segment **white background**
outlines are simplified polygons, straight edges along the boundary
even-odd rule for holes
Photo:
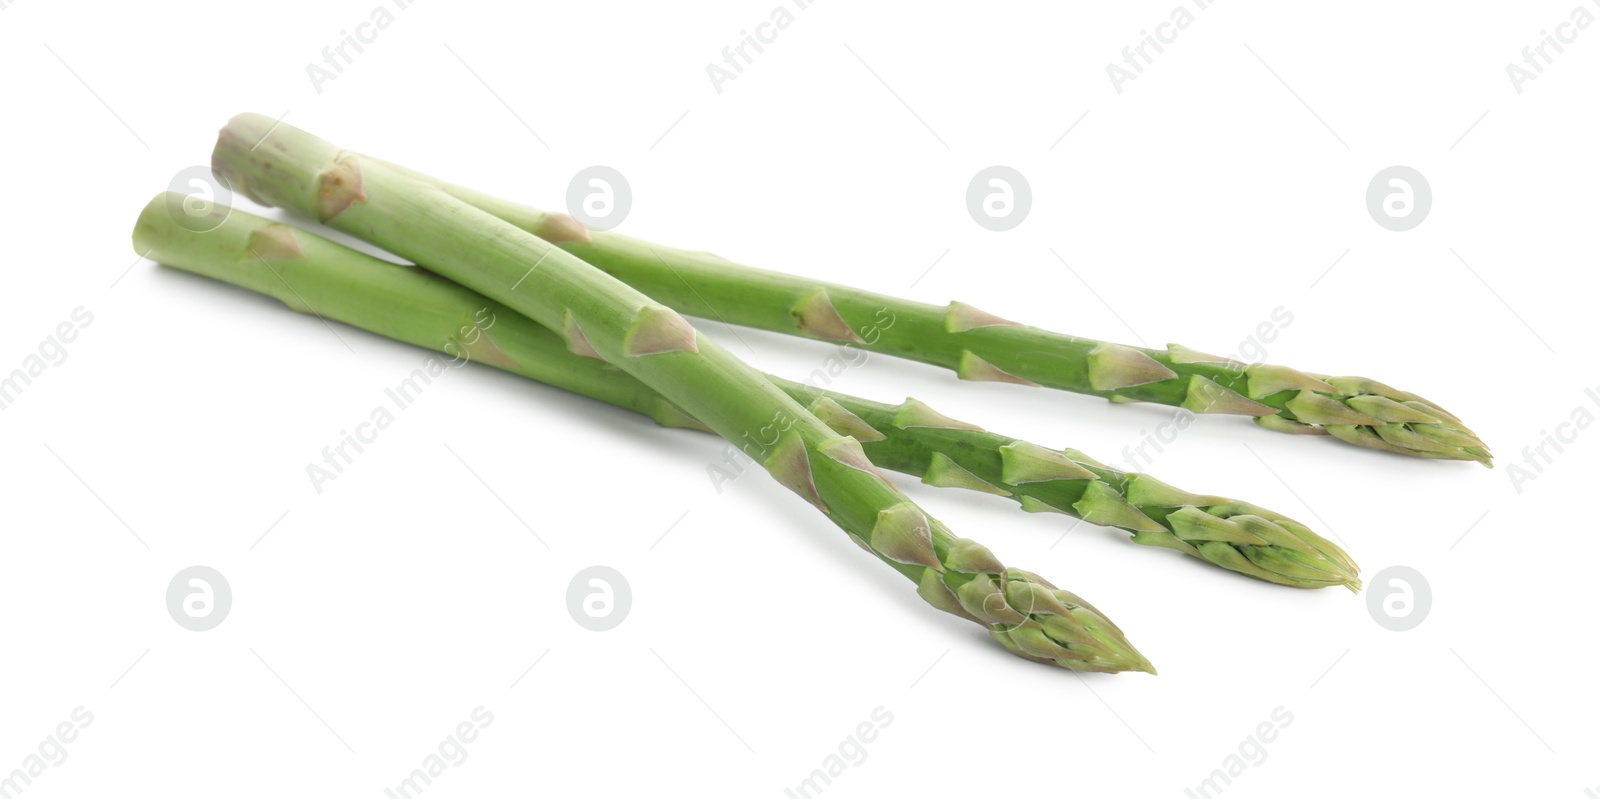
[[[424,795],[785,795],[880,706],[894,717],[825,797],[1028,790],[1042,795],[1185,796],[1280,707],[1293,718],[1223,795],[1581,795],[1600,786],[1591,606],[1599,546],[1590,514],[1600,431],[1585,431],[1519,492],[1508,468],[1579,408],[1594,405],[1595,127],[1600,28],[1585,30],[1519,95],[1505,69],[1580,2],[1279,4],[1227,0],[1205,11],[1119,95],[1105,71],[1179,0],[1067,8],[1059,4],[816,3],[718,94],[705,70],[779,3],[416,3],[319,93],[305,72],[380,0],[261,4],[12,2],[0,14],[6,289],[0,293],[0,372],[17,368],[80,305],[94,320],[0,417],[6,508],[0,543],[0,773],[18,767],[80,705],[94,717],[26,796],[384,796],[480,705],[495,719]],[[483,189],[558,209],[574,172],[601,163],[623,172],[635,195],[624,233],[939,303],[956,297],[1011,318],[1094,338],[1231,352],[1280,305],[1295,319],[1267,349],[1271,361],[1319,372],[1367,375],[1432,398],[1462,417],[1500,453],[1499,468],[1408,459],[1203,418],[1149,469],[1168,483],[1278,508],[1343,541],[1371,576],[1400,563],[1426,576],[1432,613],[1409,633],[1384,630],[1358,595],[1262,585],[1085,524],[1017,512],[1006,500],[903,484],[957,532],[1099,604],[1162,672],[1084,678],[1012,658],[966,621],[938,614],[798,499],[754,471],[717,493],[706,473],[722,445],[481,367],[442,378],[319,496],[304,471],[425,358],[421,351],[289,312],[272,301],[137,260],[127,238],[139,209],[184,167],[207,163],[216,128],[247,109]],[[877,358],[834,385],[891,403],[911,394],[960,419],[1111,460],[1172,412],[1023,387],[962,383],[934,368]],[[1430,180],[1435,204],[1422,226],[1397,234],[1375,225],[1363,201],[1369,179],[1390,164],[1412,165]],[[1016,167],[1033,185],[1031,216],[1006,234],[982,230],[965,211],[967,181],[991,163]],[[167,582],[195,563],[219,569],[235,594],[231,616],[209,633],[185,631],[165,611]],[[633,587],[632,612],[615,631],[589,633],[568,617],[567,581],[594,563],[617,568]],[[758,366],[798,377],[821,365],[827,346],[708,324],[706,332]]]

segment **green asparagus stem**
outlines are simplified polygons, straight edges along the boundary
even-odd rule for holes
[[[1009,321],[960,302],[935,306],[733,263],[715,255],[660,246],[606,231],[588,231],[565,214],[546,212],[408,171],[413,176],[557,245],[682,313],[772,331],[821,339],[948,368],[963,379],[1006,382],[1048,387],[1102,397],[1115,402],[1150,402],[1182,407],[1196,413],[1242,414],[1254,417],[1257,425],[1280,432],[1331,436],[1359,446],[1423,458],[1477,461],[1492,467],[1490,449],[1456,417],[1421,397],[1366,378],[1329,376],[1268,364],[1245,364],[1171,343],[1162,351],[1058,334]],[[868,340],[856,332],[885,316],[895,321]]]
[[[931,485],[961,488],[1012,497],[1028,510],[1059,512],[1132,532],[1137,543],[1170,548],[1253,577],[1295,587],[1358,586],[1356,567],[1340,549],[1291,519],[1243,502],[1182,492],[1145,475],[1120,473],[1073,451],[1051,450],[940,416],[913,399],[893,407],[767,375],[772,382],[840,434],[856,437],[873,465],[916,476]],[[147,207],[136,230],[136,246],[166,264],[268,294],[303,312],[312,307],[323,316],[463,359],[476,360],[550,385],[644,414],[665,426],[704,428],[677,407],[626,373],[593,358],[572,352],[557,334],[483,296],[423,270],[393,264],[265,219],[234,210],[222,223],[222,232],[197,233],[180,225],[165,209],[182,199],[173,194]],[[283,253],[269,270],[239,259],[250,240],[286,241],[292,236],[299,254]]]
[[[675,312],[535,236],[393,170],[260,114],[236,116],[220,133],[212,168],[242,194],[266,206],[281,206],[382,247],[482,293],[546,327],[563,332],[568,348],[617,366],[744,451],[783,484],[807,500],[868,550],[917,584],[919,595],[935,607],[983,624],[998,641],[1019,655],[1065,668],[1094,671],[1150,670],[1150,665],[1101,614],[1077,598],[1022,570],[1007,569],[982,545],[956,536],[910,501],[868,462],[857,440],[836,433],[757,372],[700,335]],[[229,243],[232,254],[265,264],[302,254],[306,245],[286,225],[267,235]]]

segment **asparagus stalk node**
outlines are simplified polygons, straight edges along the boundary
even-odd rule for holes
[[[926,484],[978,491],[1013,498],[1024,510],[1062,513],[1130,531],[1136,543],[1172,549],[1254,578],[1296,587],[1358,586],[1357,569],[1343,551],[1292,519],[1239,501],[1183,491],[1144,475],[1118,472],[1079,453],[1045,448],[944,417],[916,400],[889,406],[768,375],[771,381],[837,433],[857,440],[873,465],[919,477]],[[662,426],[707,429],[683,410],[626,373],[598,359],[585,341],[560,335],[479,294],[416,267],[395,265],[282,224],[234,210],[220,226],[221,232],[198,233],[177,224],[156,201],[140,219],[135,244],[164,263],[274,296],[304,313],[314,306],[324,316],[452,356],[468,358],[649,416]],[[486,330],[476,320],[484,318],[495,320]]]
[[[1071,669],[1098,671],[1150,670],[1149,664],[1105,617],[1084,602],[1025,571],[1006,568],[980,544],[958,537],[911,502],[870,464],[855,439],[839,435],[757,372],[700,335],[677,313],[532,234],[388,167],[260,114],[236,116],[220,133],[212,168],[239,192],[263,205],[284,207],[386,249],[498,301],[547,328],[566,332],[568,347],[590,352],[634,377],[760,462],[774,478],[813,504],[865,548],[918,585],[918,594],[936,607],[983,624],[997,640],[1018,655]],[[231,248],[238,258],[267,261],[247,240]],[[294,237],[303,253],[308,243]]]
[[[738,264],[708,253],[660,246],[608,231],[587,231],[565,214],[545,212],[408,170],[408,174],[548,240],[682,313],[770,331],[831,341],[948,368],[962,379],[1042,386],[1106,398],[1115,402],[1150,402],[1182,407],[1196,413],[1246,414],[1266,429],[1294,434],[1327,435],[1358,446],[1421,458],[1476,461],[1492,467],[1490,449],[1456,417],[1420,396],[1366,378],[1329,376],[1268,364],[1248,364],[1170,343],[1165,349],[1140,348],[1055,333],[1014,322],[958,301],[941,307]],[[868,340],[854,332],[885,311],[897,321]]]

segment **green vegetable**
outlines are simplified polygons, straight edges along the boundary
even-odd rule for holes
[[[409,171],[410,175],[546,239],[682,313],[772,331],[821,339],[948,368],[964,379],[1038,385],[1101,397],[1117,402],[1150,402],[1183,407],[1193,412],[1252,415],[1259,426],[1281,432],[1333,436],[1351,444],[1421,458],[1472,460],[1491,466],[1489,448],[1455,416],[1421,397],[1366,378],[1327,376],[1269,364],[1245,364],[1171,343],[1162,351],[1058,334],[1012,322],[960,302],[935,306],[737,264],[708,253],[663,247],[605,231],[587,231],[565,214],[544,212]],[[870,325],[878,332],[868,339],[858,332]],[[875,320],[893,319],[887,327]]]
[[[263,205],[284,207],[386,249],[498,301],[538,323],[561,332],[569,348],[617,366],[750,455],[784,485],[807,500],[864,547],[917,584],[921,596],[935,607],[979,622],[1014,653],[1066,668],[1098,671],[1149,670],[1149,665],[1109,621],[1087,604],[1028,573],[1004,567],[982,545],[957,537],[911,502],[869,463],[856,439],[839,435],[757,372],[700,335],[675,312],[543,240],[403,174],[265,116],[247,113],[234,118],[220,133],[212,168],[239,192]],[[236,260],[297,263],[311,244],[285,225],[227,244]],[[162,253],[160,241],[141,233],[142,245]],[[383,294],[365,298],[381,304]]]
[[[874,465],[920,477],[924,483],[975,490],[1014,498],[1027,510],[1058,512],[1131,531],[1137,543],[1171,548],[1262,580],[1298,587],[1359,586],[1356,567],[1340,549],[1293,520],[1243,502],[1183,492],[1144,475],[1118,472],[1073,451],[1051,450],[946,418],[912,399],[894,407],[769,376],[770,380],[838,433],[856,438]],[[154,202],[140,221],[136,244],[167,264],[266,293],[304,312],[309,307],[324,316],[461,358],[472,359],[649,416],[664,426],[701,428],[687,414],[631,376],[603,362],[571,351],[557,334],[487,298],[415,267],[397,266],[300,231],[235,210],[226,218],[221,233],[194,233],[180,226]],[[281,254],[266,265],[251,262],[244,248],[252,239],[294,242],[299,254]]]

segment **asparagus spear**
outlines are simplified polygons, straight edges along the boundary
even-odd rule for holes
[[[995,639],[1018,655],[1069,669],[1095,671],[1152,670],[1149,664],[1096,609],[1028,572],[1004,567],[985,547],[955,535],[912,503],[867,461],[857,440],[837,434],[760,374],[703,337],[678,314],[545,241],[435,189],[300,130],[258,114],[242,114],[220,131],[212,168],[246,196],[264,205],[284,207],[384,248],[484,294],[547,327],[562,331],[569,347],[620,368],[750,455],[781,483],[810,502],[866,549],[917,584],[919,596],[936,607],[985,625]],[[301,254],[305,246],[289,227],[225,245],[273,269],[273,261]]]
[[[936,306],[733,263],[715,255],[660,246],[607,231],[588,231],[565,214],[544,212],[411,171],[407,173],[557,245],[682,313],[772,331],[822,339],[952,369],[961,379],[1006,382],[1048,387],[1102,397],[1115,402],[1151,402],[1182,407],[1196,413],[1242,414],[1253,417],[1259,426],[1280,432],[1331,436],[1355,445],[1422,458],[1478,461],[1492,467],[1490,449],[1454,415],[1421,397],[1366,378],[1329,376],[1268,364],[1247,364],[1173,344],[1158,350],[1075,337],[1015,323],[960,302]],[[895,321],[868,341],[856,332],[884,314]]]
[[[1009,496],[1028,510],[1059,512],[1133,532],[1137,543],[1169,548],[1259,579],[1306,589],[1341,584],[1357,588],[1356,567],[1340,549],[1291,519],[1242,502],[1184,492],[1143,475],[1118,472],[1073,451],[1051,450],[940,416],[913,399],[893,407],[767,375],[772,382],[840,434],[858,439],[872,464],[918,477],[925,483]],[[138,221],[136,247],[166,264],[268,294],[303,312],[313,307],[320,315],[459,358],[471,359],[649,416],[664,426],[706,429],[678,407],[631,376],[599,360],[573,352],[557,334],[483,296],[416,267],[399,266],[272,221],[238,211],[228,214],[218,232],[200,233],[180,224],[164,209],[180,206],[177,194],[152,202]],[[253,240],[279,243],[269,270],[252,261],[247,248]]]

